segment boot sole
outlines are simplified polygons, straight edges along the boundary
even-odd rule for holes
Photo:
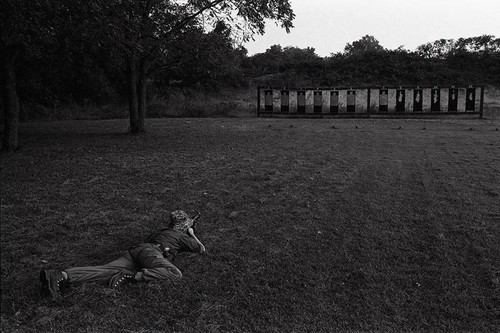
[[[59,292],[55,291],[50,288],[50,283],[47,272],[46,270],[42,270],[40,273],[41,291],[41,293],[43,297],[47,297],[52,296],[53,299],[57,299],[61,296]]]

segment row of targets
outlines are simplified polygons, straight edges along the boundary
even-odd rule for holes
[[[309,113],[316,114],[329,113],[333,114],[346,113],[387,113],[391,112],[398,113],[429,112],[477,112],[479,102],[476,97],[480,94],[477,87],[461,88],[441,88],[437,87],[431,88],[420,88],[402,88],[396,89],[392,88],[358,89],[300,89],[296,90],[286,89],[264,89],[264,112],[295,112],[299,114],[305,114]]]

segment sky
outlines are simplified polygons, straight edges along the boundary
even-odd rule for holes
[[[294,27],[289,34],[273,21],[266,22],[266,31],[264,35],[255,35],[254,40],[243,45],[248,51],[249,55],[264,52],[272,45],[278,44],[283,47],[292,46],[301,48],[312,47],[319,56],[328,56],[332,53],[342,52],[347,44],[360,39],[366,35],[374,36],[384,48],[395,49],[401,46],[408,50],[413,51],[420,45],[440,39],[455,39],[473,37],[488,34],[500,38],[500,0],[344,0],[290,0],[295,14]]]

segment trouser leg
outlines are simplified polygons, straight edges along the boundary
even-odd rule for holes
[[[130,249],[130,253],[137,265],[137,268],[142,270],[145,281],[159,280],[164,279],[178,279],[182,277],[181,271],[167,259],[163,257],[163,255],[159,248],[153,244],[145,243]]]
[[[106,280],[110,278],[114,275],[121,271],[126,270],[134,271],[136,270],[133,259],[127,250],[121,257],[109,263],[100,266],[96,266],[76,267],[67,269],[64,271],[68,274],[69,282],[73,283],[76,282],[86,282],[95,281]]]

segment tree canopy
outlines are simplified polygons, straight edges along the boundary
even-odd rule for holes
[[[96,73],[102,73],[101,79],[116,76],[116,72],[105,68],[120,68],[125,75],[127,83],[125,89],[128,98],[131,133],[143,132],[147,103],[147,87],[153,76],[162,73],[171,73],[175,67],[180,66],[186,54],[199,56],[203,52],[206,72],[216,63],[214,53],[227,49],[229,39],[239,38],[245,42],[255,33],[263,34],[266,20],[275,20],[288,32],[293,26],[294,13],[288,0],[72,0],[42,0],[34,2],[25,0],[2,0],[0,41],[2,66],[1,77],[5,127],[3,149],[17,150],[17,126],[19,111],[16,75],[16,62],[21,51],[26,50],[22,62],[29,65],[38,62],[48,53],[51,57],[56,71],[67,65],[71,66],[70,71],[62,70],[57,77],[76,71],[75,67],[101,69]],[[35,81],[38,74],[29,72],[24,75],[27,81]],[[33,66],[22,66],[23,71],[33,70]],[[41,74],[39,85],[47,86]],[[79,74],[94,76],[87,71]],[[34,55],[36,59],[29,59],[29,55]],[[47,41],[52,44],[46,48]],[[200,46],[205,46],[202,52]],[[100,82],[110,87],[106,82]]]
[[[348,43],[345,48],[345,53],[349,55],[358,55],[368,53],[373,53],[382,52],[385,50],[380,44],[378,40],[374,37],[369,35],[365,35],[359,40],[351,42],[353,43]]]
[[[259,83],[263,85],[288,86],[379,85],[413,85],[500,84],[500,39],[488,35],[450,40],[442,39],[419,46],[415,51],[406,50],[402,47],[392,50],[383,48],[374,36],[367,36],[346,45],[344,52],[334,53],[327,57],[318,57],[312,48],[301,49],[274,45],[264,52],[253,56],[243,62],[245,71],[252,77],[260,77]]]

